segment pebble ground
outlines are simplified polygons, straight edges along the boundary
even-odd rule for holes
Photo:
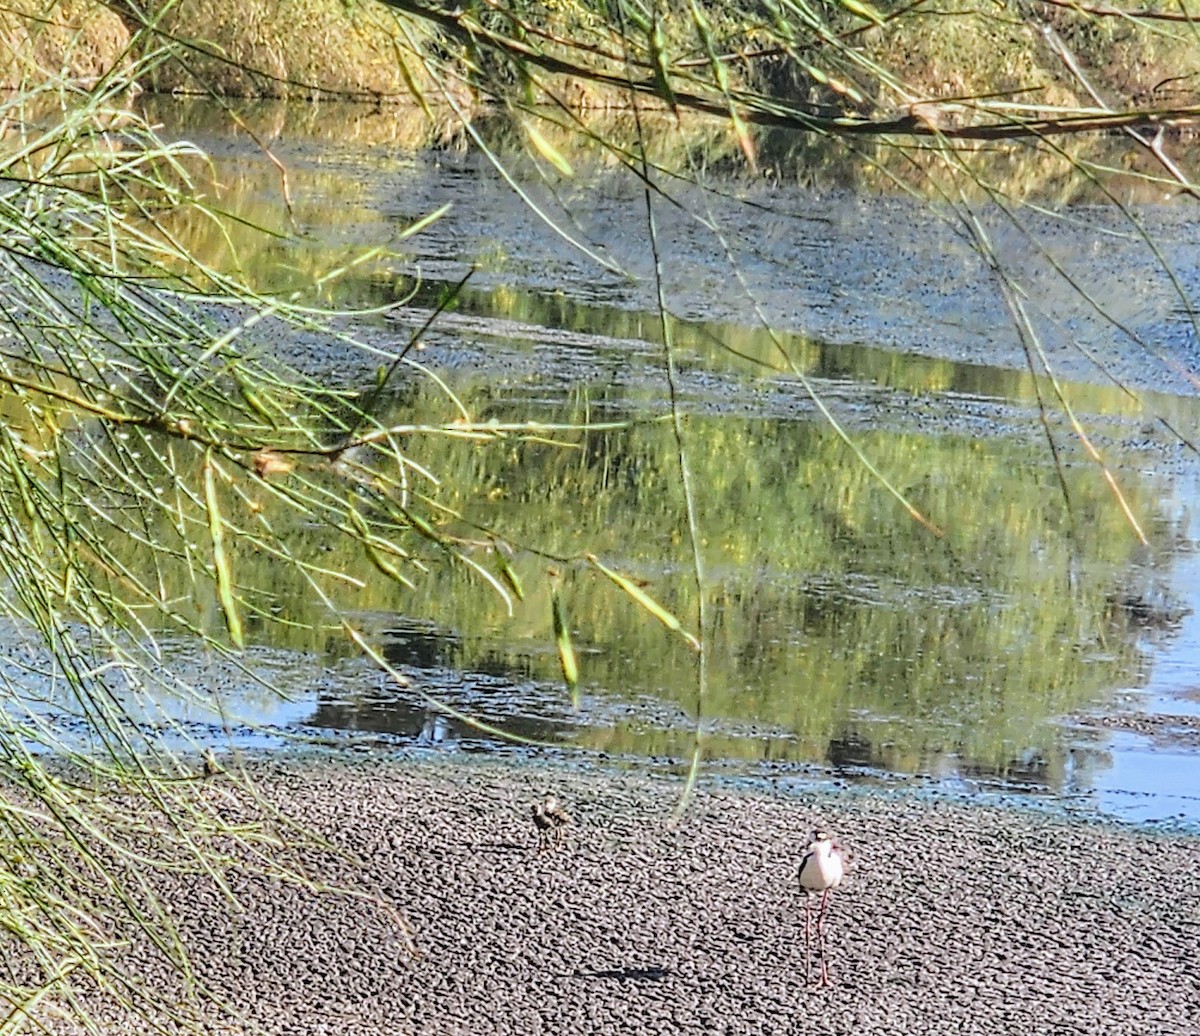
[[[260,792],[330,844],[286,855],[303,882],[275,880],[233,863],[226,872],[240,908],[232,912],[211,878],[155,872],[148,875],[191,948],[194,977],[181,981],[145,943],[127,949],[129,968],[152,988],[204,990],[229,1010],[204,1009],[208,1033],[461,1036],[552,1033],[878,1034],[1200,1033],[1200,840],[988,806],[833,792],[810,796],[701,790],[678,824],[670,821],[682,787],[672,778],[570,772],[498,762],[369,761],[320,758],[256,764],[251,773]],[[832,899],[827,928],[833,986],[817,990],[806,984],[802,898],[794,876],[806,834],[818,824],[837,832],[855,854],[850,875]],[[529,806],[551,790],[575,817],[563,848],[539,855]],[[228,820],[252,821],[260,810],[243,786],[221,776],[202,788]],[[104,1032],[145,1032],[141,1022],[98,1000],[91,1005]],[[411,958],[403,922],[407,918],[418,953]],[[265,830],[283,835],[287,825],[269,819]]]

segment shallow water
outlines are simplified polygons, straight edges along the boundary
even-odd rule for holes
[[[706,757],[746,773],[917,780],[966,795],[1026,791],[1132,820],[1200,820],[1200,730],[1174,727],[1168,717],[1200,715],[1194,676],[1200,643],[1194,462],[1166,426],[1191,434],[1200,419],[1187,379],[1123,342],[1052,277],[1047,253],[1105,286],[1137,279],[1138,289],[1103,296],[1131,330],[1167,344],[1183,366],[1195,355],[1194,332],[1130,235],[1103,211],[1080,206],[1064,218],[1025,214],[1040,236],[1040,251],[993,213],[997,249],[1020,253],[1042,312],[1055,371],[1077,377],[1067,390],[1152,541],[1138,547],[1097,469],[1052,413],[1072,507],[1068,510],[1037,413],[1050,382],[1027,371],[995,291],[979,288],[979,263],[951,224],[904,198],[716,181],[687,199],[725,217],[741,212],[733,249],[746,291],[737,290],[702,232],[672,208],[662,214],[682,402],[702,530],[712,650],[703,687],[691,652],[579,561],[566,566],[564,590],[581,659],[583,700],[573,709],[561,685],[550,627],[544,559],[523,551],[513,560],[529,591],[509,616],[498,597],[458,570],[435,571],[411,596],[365,592],[354,617],[416,689],[401,689],[367,672],[333,633],[260,630],[257,637],[286,703],[227,674],[218,711],[160,701],[147,708],[187,722],[160,735],[203,741],[218,726],[246,745],[289,732],[353,731],[431,750],[497,750],[503,739],[436,711],[431,698],[535,747],[576,746],[610,759],[685,760],[699,735]],[[426,339],[423,360],[451,383],[463,406],[483,420],[624,423],[621,427],[565,435],[567,450],[532,441],[468,449],[431,445],[421,461],[442,474],[448,502],[474,522],[560,558],[594,552],[686,619],[696,608],[686,561],[674,441],[668,429],[659,319],[652,309],[643,226],[628,213],[641,197],[615,175],[550,191],[524,167],[527,189],[560,205],[617,271],[596,266],[548,232],[479,158],[338,139],[330,123],[319,134],[279,132],[271,146],[287,165],[301,244],[234,236],[239,261],[266,289],[289,290],[367,247],[388,243],[396,254],[342,279],[328,302],[375,305],[411,296],[412,309],[375,322],[371,334],[403,341],[449,283],[478,268],[461,297]],[[277,170],[244,138],[202,122],[192,107],[161,112],[169,133],[187,131],[215,152],[213,187],[224,207],[269,227],[286,228]],[[906,516],[819,416],[814,394],[897,486],[946,534],[936,537]],[[1177,209],[1146,206],[1143,215],[1170,243],[1181,270],[1200,269]],[[405,420],[443,420],[446,398],[418,383],[392,403]],[[1104,383],[1090,362],[1064,344],[1073,335],[1138,384],[1137,395]],[[406,223],[450,200],[455,207],[426,234],[400,244]],[[215,262],[230,242],[196,224],[194,245]],[[285,587],[294,619],[320,627],[321,616]]]

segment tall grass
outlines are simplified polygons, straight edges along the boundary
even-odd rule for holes
[[[252,624],[279,620],[263,588],[246,584],[238,552],[263,550],[297,571],[317,595],[354,579],[297,557],[270,524],[288,508],[358,539],[401,581],[407,557],[375,534],[373,496],[407,527],[426,522],[406,488],[411,477],[398,450],[389,474],[371,472],[369,454],[395,450],[396,440],[344,391],[324,387],[277,361],[254,335],[283,327],[340,337],[325,315],[259,296],[235,278],[200,263],[160,218],[190,207],[198,218],[223,219],[199,198],[192,175],[204,157],[192,144],[162,140],[132,105],[133,83],[149,74],[162,55],[133,59],[144,41],[134,39],[127,60],[91,84],[46,75],[0,100],[0,303],[4,338],[0,351],[0,877],[5,972],[0,979],[0,1025],[6,1033],[51,1024],[102,1030],[95,1004],[119,1005],[150,1026],[197,1024],[207,998],[160,891],[167,876],[202,876],[236,904],[227,875],[236,870],[309,885],[316,880],[281,862],[278,829],[229,804],[256,805],[232,764],[213,787],[186,713],[193,706],[221,714],[213,664],[243,683],[268,682],[242,653]],[[128,947],[145,944],[182,978],[173,993],[145,986]],[[313,470],[276,489],[289,449],[306,455]]]

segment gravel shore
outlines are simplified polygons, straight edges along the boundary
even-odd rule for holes
[[[1009,809],[849,791],[796,794],[701,789],[678,824],[670,821],[682,788],[675,778],[574,771],[491,760],[368,760],[321,757],[256,763],[250,772],[261,793],[331,845],[303,851],[295,866],[316,883],[353,883],[369,894],[359,897],[298,888],[234,870],[230,881],[244,911],[232,914],[207,877],[154,877],[194,955],[195,984],[231,1006],[237,1020],[210,1015],[212,1033],[342,1034],[661,1033],[1200,1033],[1200,841]],[[794,875],[806,835],[817,823],[838,833],[855,855],[850,876],[832,899],[827,927],[833,986],[817,991],[805,983],[802,899]],[[529,807],[551,790],[574,815],[564,847],[538,855]],[[231,777],[203,785],[236,812],[258,809]],[[403,926],[387,903],[395,903],[411,924],[418,954],[409,958]],[[146,955],[140,968],[150,983],[175,981]],[[110,1031],[138,1031],[104,1008],[97,1014]]]

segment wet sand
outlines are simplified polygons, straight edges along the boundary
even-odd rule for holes
[[[586,773],[482,759],[386,761],[322,756],[254,764],[256,785],[339,851],[305,849],[295,862],[314,881],[352,883],[370,894],[354,897],[279,884],[233,867],[228,874],[244,912],[231,915],[207,877],[154,876],[192,950],[198,983],[233,1007],[237,1020],[209,1010],[210,1032],[391,1034],[610,1033],[1200,1033],[1200,838],[1126,829],[1035,812],[852,791],[794,794],[701,789],[679,824],[669,822],[682,787],[675,778]],[[794,876],[805,835],[818,822],[837,832],[855,853],[851,874],[833,897],[827,925],[833,987],[813,990],[805,982],[803,903]],[[560,796],[575,817],[563,848],[539,855],[529,806],[548,790]],[[228,776],[202,786],[228,819],[246,819],[257,809]],[[174,982],[144,946],[127,963],[153,984]],[[386,902],[400,906],[414,931],[418,955],[410,960],[404,930]],[[111,1009],[100,1010],[106,1031],[139,1031]]]

